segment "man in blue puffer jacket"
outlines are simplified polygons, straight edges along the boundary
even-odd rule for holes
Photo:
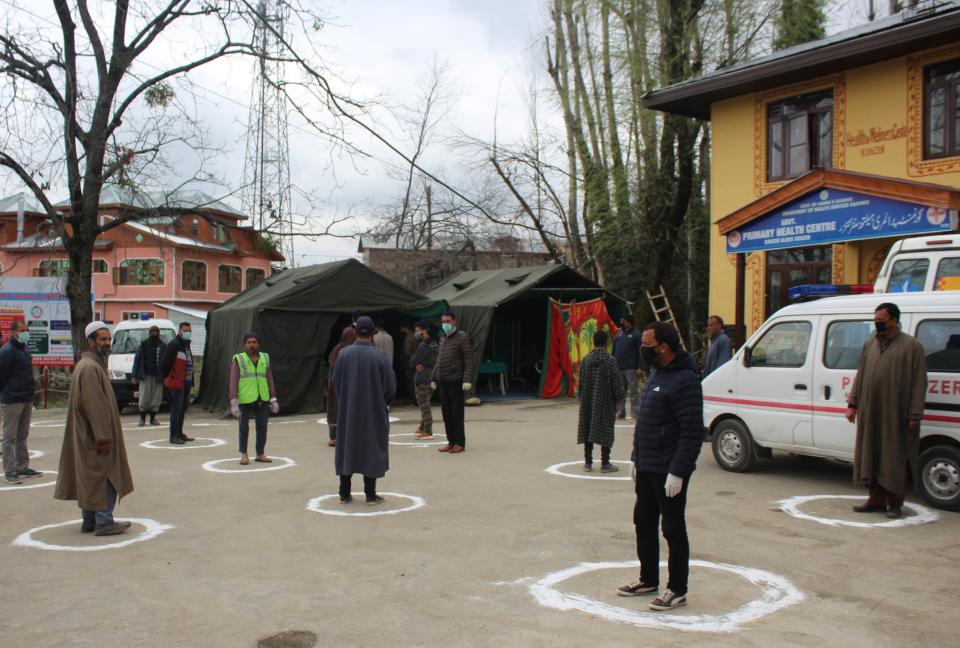
[[[662,518],[663,534],[669,549],[667,588],[649,606],[655,610],[670,610],[686,603],[690,551],[685,522],[685,506],[689,480],[704,440],[703,399],[698,369],[690,354],[680,349],[679,335],[674,326],[665,322],[653,322],[646,327],[642,336],[641,354],[654,370],[643,391],[635,429],[633,453],[636,499],[634,511],[638,555],[641,565],[640,580],[618,588],[618,594],[628,596],[656,592],[659,587],[659,546],[658,527]]]

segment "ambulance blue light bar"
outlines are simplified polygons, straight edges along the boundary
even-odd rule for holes
[[[800,285],[792,287],[788,289],[788,298],[792,301],[808,301],[826,297],[855,294],[864,294],[873,293],[873,284],[855,284],[851,285],[829,284],[816,284],[814,285]]]

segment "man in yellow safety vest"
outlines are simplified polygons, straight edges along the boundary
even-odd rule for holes
[[[277,414],[279,409],[269,356],[265,353],[260,352],[260,339],[257,333],[249,332],[243,337],[244,352],[234,355],[232,360],[229,393],[232,414],[239,419],[239,451],[241,455],[240,465],[250,464],[247,449],[250,418],[254,418],[256,429],[256,462],[272,463],[272,459],[265,454],[268,421],[270,413]]]

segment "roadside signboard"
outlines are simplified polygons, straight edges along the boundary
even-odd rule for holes
[[[69,301],[66,295],[66,277],[0,277],[0,327],[3,344],[9,339],[11,326],[14,321],[27,322],[30,334],[28,346],[35,366],[72,366],[74,362]]]

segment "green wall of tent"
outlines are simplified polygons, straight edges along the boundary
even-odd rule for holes
[[[262,349],[270,355],[278,398],[283,413],[303,413],[324,411],[325,405],[325,373],[328,349],[339,339],[342,326],[349,324],[351,315],[356,313],[385,318],[388,322],[411,321],[424,317],[438,319],[446,304],[441,300],[425,296],[367,267],[354,258],[342,261],[284,270],[212,309],[207,316],[207,339],[198,401],[203,407],[218,412],[229,411],[228,387],[231,357],[242,349],[242,336],[249,331],[258,332],[262,341]]]

